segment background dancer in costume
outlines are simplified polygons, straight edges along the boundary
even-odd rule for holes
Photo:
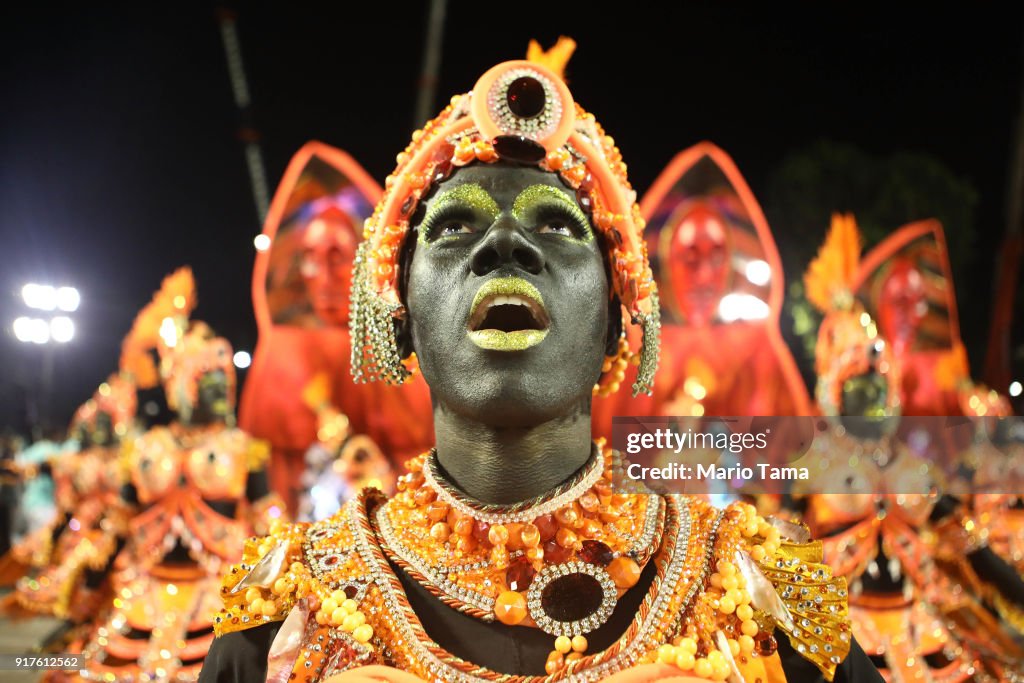
[[[852,216],[835,216],[825,245],[804,276],[809,299],[825,313],[816,348],[818,380],[816,395],[822,414],[834,419],[834,429],[817,439],[806,460],[815,468],[814,493],[799,499],[802,516],[813,534],[823,539],[826,561],[851,584],[850,606],[855,635],[889,680],[1017,680],[1022,653],[995,618],[985,610],[968,583],[945,571],[940,560],[941,545],[952,543],[947,524],[955,517],[955,500],[937,495],[943,485],[942,469],[916,455],[897,436],[901,403],[901,362],[868,313],[855,300],[851,286],[859,272],[860,236]],[[957,547],[985,576],[998,577],[1001,590],[1019,600],[1024,586],[989,550],[965,544]]]
[[[171,425],[154,427],[134,441],[124,458],[130,481],[123,494],[138,510],[129,523],[127,544],[112,567],[115,597],[108,613],[98,617],[92,635],[82,649],[86,661],[81,674],[88,681],[134,681],[150,679],[177,681],[195,680],[213,636],[211,614],[218,600],[216,577],[238,557],[244,539],[254,533],[263,533],[283,512],[279,498],[269,492],[264,469],[270,448],[233,426],[235,378],[230,345],[201,322],[188,320],[195,303],[195,289],[191,271],[183,268],[167,278],[151,303],[140,313],[125,346],[140,351],[157,349],[160,359],[159,374],[169,405],[178,417]]]
[[[81,447],[79,451],[63,453],[49,464],[60,490],[58,516],[44,541],[49,547],[45,563],[18,580],[15,593],[18,604],[27,610],[77,622],[91,618],[107,594],[106,569],[119,550],[125,533],[128,510],[119,495],[124,481],[120,457],[121,446],[127,440],[135,438],[136,386],[134,379],[123,370],[101,384],[92,398],[77,412],[74,426]]]

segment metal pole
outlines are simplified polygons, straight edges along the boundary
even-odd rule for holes
[[[55,371],[55,344],[51,339],[44,347],[42,351],[41,394],[38,411],[39,439],[52,427],[51,421],[53,413],[51,408],[53,396],[53,382]]]
[[[236,27],[235,14],[223,8],[218,11],[221,34],[235,103],[240,115],[239,137],[244,146],[245,156],[254,200],[261,227],[265,219],[269,205],[269,190],[259,142],[259,134],[252,122],[251,97],[243,62],[241,46]]]
[[[444,25],[447,0],[431,0],[422,61],[423,66],[418,84],[418,91],[413,128],[419,128],[435,114],[434,110],[437,84],[441,63]]]

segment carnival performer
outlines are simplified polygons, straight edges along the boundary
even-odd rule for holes
[[[620,681],[660,677],[750,681],[878,680],[877,673],[849,639],[845,583],[816,561],[814,546],[791,542],[746,504],[720,510],[685,496],[641,496],[614,492],[611,468],[620,456],[591,437],[590,405],[595,386],[609,386],[634,352],[640,356],[634,392],[649,392],[657,365],[659,318],[656,286],[647,262],[641,218],[618,150],[593,117],[575,104],[559,73],[571,47],[563,41],[545,61],[508,61],[484,73],[471,93],[454,97],[441,114],[412,136],[369,223],[357,255],[352,298],[353,373],[358,381],[403,382],[410,374],[404,360],[414,352],[432,397],[436,447],[413,459],[390,500],[368,488],[337,515],[318,524],[279,525],[270,536],[247,544],[244,561],[226,574],[216,639],[199,680],[599,680],[620,672]],[[637,347],[622,341],[626,325],[640,329]],[[796,586],[815,591],[816,600],[802,598]]]
[[[1024,443],[1003,433],[993,443],[986,440],[981,443],[985,446],[974,456],[974,495],[970,501],[972,512],[981,528],[987,529],[989,546],[1024,576]],[[1024,632],[1024,622],[1020,628]]]
[[[115,373],[99,386],[93,397],[76,411],[71,430],[76,436],[81,450],[63,453],[48,464],[56,483],[58,512],[51,526],[33,539],[35,568],[18,580],[14,594],[18,604],[29,611],[79,621],[90,618],[106,594],[105,570],[120,549],[129,510],[119,496],[123,480],[120,456],[121,441],[135,436],[133,423],[136,410],[136,384],[126,373]]]
[[[159,373],[168,403],[178,419],[168,426],[154,427],[134,441],[123,457],[130,479],[123,494],[139,511],[129,522],[127,544],[112,567],[115,597],[82,649],[85,661],[81,677],[94,681],[195,680],[212,639],[212,615],[218,601],[217,576],[239,558],[244,539],[254,533],[265,533],[269,522],[282,514],[280,499],[269,493],[264,468],[270,448],[233,426],[235,378],[231,347],[225,339],[216,337],[205,323],[188,320],[196,301],[192,272],[185,267],[166,278],[160,291],[140,313],[123,348],[159,351]]]
[[[398,465],[432,443],[429,396],[422,382],[400,387],[355,386],[348,366],[351,353],[348,326],[352,264],[363,223],[382,193],[379,186],[346,152],[318,142],[309,142],[292,158],[271,204],[263,231],[269,247],[257,253],[252,288],[259,338],[242,395],[239,414],[242,429],[271,443],[273,451],[270,467],[272,487],[284,497],[292,510],[301,492],[307,450],[317,442],[318,416],[302,397],[304,389],[319,375],[329,379],[327,400],[349,420],[355,433],[367,435]]]
[[[795,362],[780,333],[779,319],[784,295],[785,280],[774,238],[761,208],[729,154],[709,142],[702,142],[678,154],[659,176],[639,205],[647,224],[646,236],[664,312],[661,361],[651,401],[618,401],[612,410],[617,415],[738,416],[810,415],[811,404]],[[603,418],[606,407],[599,404],[594,416]]]
[[[851,585],[850,610],[855,636],[889,680],[1000,681],[1019,679],[1022,653],[1002,627],[984,608],[973,586],[945,568],[939,550],[948,546],[981,574],[1000,583],[999,589],[1016,600],[1024,599],[1020,580],[975,538],[968,543],[960,524],[957,501],[942,493],[947,471],[917,455],[897,437],[901,402],[900,361],[874,321],[854,297],[852,286],[859,270],[861,238],[853,217],[836,215],[824,245],[804,277],[809,300],[825,313],[816,344],[817,402],[833,428],[815,440],[805,460],[813,470],[813,494],[798,497],[803,519],[824,545],[825,560]]]

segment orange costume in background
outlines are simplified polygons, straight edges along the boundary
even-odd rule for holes
[[[136,386],[125,374],[113,374],[76,413],[70,430],[79,435],[83,450],[60,454],[48,463],[54,480],[57,511],[53,522],[29,536],[11,551],[12,558],[28,571],[17,582],[13,596],[19,606],[32,612],[75,620],[86,617],[102,598],[106,585],[101,579],[88,586],[87,571],[104,569],[119,549],[118,542],[126,526],[127,510],[120,498],[122,474],[119,462],[119,442],[129,434],[136,409]]]
[[[817,400],[822,414],[829,417],[835,428],[817,440],[807,460],[817,469],[813,493],[802,497],[799,485],[795,493],[804,504],[802,519],[822,544],[825,559],[850,585],[850,613],[856,638],[867,653],[875,657],[888,681],[932,680],[950,682],[1016,679],[1020,649],[981,603],[976,587],[948,570],[940,560],[944,550],[963,559],[976,550],[948,532],[949,517],[934,514],[941,501],[942,472],[893,435],[900,415],[901,360],[872,317],[854,296],[852,286],[865,271],[860,264],[861,236],[852,216],[835,215],[827,239],[804,277],[808,299],[825,314],[816,341]],[[870,383],[879,388],[869,406],[852,407],[845,400]],[[862,434],[864,420],[842,424],[840,416],[889,418],[890,424]]]
[[[318,416],[303,398],[303,392],[317,376],[326,375],[329,385],[328,402],[349,419],[353,432],[370,436],[397,465],[422,451],[432,443],[431,407],[425,383],[417,382],[398,387],[355,385],[350,376],[349,294],[353,261],[364,222],[381,196],[381,188],[347,153],[318,142],[309,142],[292,158],[272,202],[263,231],[271,246],[257,254],[253,278],[253,301],[260,336],[241,398],[240,427],[272,444],[273,453],[270,467],[272,484],[293,510],[306,464],[303,455],[318,439]]]
[[[202,322],[188,320],[196,299],[191,271],[183,268],[165,280],[162,288],[140,313],[124,346],[124,355],[137,358],[136,375],[155,376],[149,351],[156,348],[160,357],[159,375],[170,407],[179,418],[168,426],[156,426],[130,443],[122,458],[130,480],[125,496],[137,509],[127,525],[126,545],[111,568],[115,596],[107,611],[101,611],[81,651],[85,659],[80,676],[91,681],[194,681],[213,638],[212,613],[219,601],[217,578],[230,563],[239,561],[244,540],[255,533],[267,533],[270,523],[282,515],[279,498],[267,492],[263,468],[269,456],[268,445],[233,427],[235,376],[231,346]]]
[[[663,307],[661,362],[656,377],[653,398],[618,403],[614,408],[620,415],[810,415],[809,397],[791,354],[782,338],[778,322],[784,295],[784,275],[776,246],[763,212],[730,156],[716,146],[706,141],[680,153],[666,168],[640,202],[647,225],[646,235]],[[602,428],[609,424],[608,406],[600,405]]]
[[[966,352],[961,341],[955,290],[942,225],[934,219],[904,225],[866,254],[854,279],[854,290],[868,312],[877,322],[880,334],[889,341],[894,354],[902,366],[902,412],[908,416],[940,416],[1009,414],[1009,407],[1004,398],[971,382]]]

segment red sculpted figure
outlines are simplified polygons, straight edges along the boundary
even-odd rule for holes
[[[1005,412],[1004,401],[984,388],[972,384],[965,351],[961,341],[955,292],[942,225],[933,219],[904,225],[867,253],[857,274],[856,292],[868,311],[878,322],[880,333],[890,341],[893,352],[904,368],[901,388],[904,416],[935,416]]]
[[[317,412],[302,396],[316,378],[327,378],[323,401],[349,419],[352,433],[368,435],[396,464],[422,451],[432,440],[428,390],[423,382],[412,382],[399,388],[353,384],[350,373],[349,298],[356,248],[364,222],[382,192],[376,182],[343,151],[312,141],[295,154],[276,192],[264,228],[267,247],[257,255],[253,278],[253,300],[260,336],[242,395],[238,423],[256,436],[272,443],[271,478],[273,487],[295,511],[308,448],[318,441],[319,424]]]
[[[696,327],[709,325],[717,314],[720,303],[729,290],[730,282],[730,248],[724,217],[708,203],[698,200],[688,210],[682,218],[677,229],[672,234],[664,273],[676,307],[683,317]]]
[[[348,304],[353,262],[358,238],[350,217],[334,204],[328,204],[321,213],[311,220],[305,231],[302,243],[303,250],[301,272],[314,313],[324,325],[345,328],[348,324]]]
[[[594,432],[599,435],[610,433],[613,415],[742,416],[810,415],[811,409],[806,389],[781,335],[778,321],[784,293],[784,276],[773,237],[759,205],[729,155],[711,143],[701,143],[679,154],[662,173],[640,203],[647,224],[646,235],[663,309],[661,361],[651,397],[596,399],[594,410]]]
[[[911,350],[921,324],[928,311],[923,274],[909,259],[898,259],[891,264],[891,270],[881,283],[878,316],[880,330],[884,338],[891,340],[890,344],[896,353],[904,353]]]

